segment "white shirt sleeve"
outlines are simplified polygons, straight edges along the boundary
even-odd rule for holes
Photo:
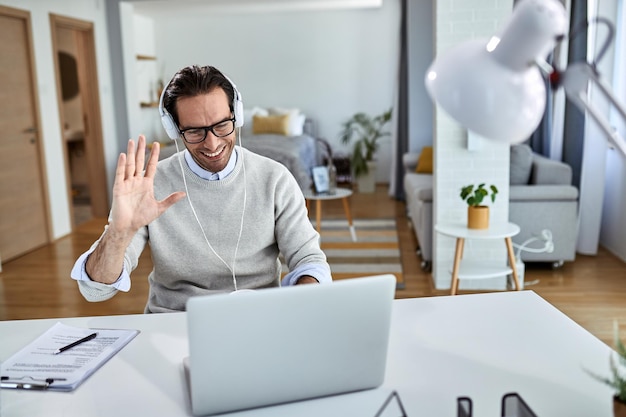
[[[86,263],[89,256],[95,249],[95,247],[80,256],[75,263],[71,271],[71,278],[78,281],[94,282],[89,276],[86,271]],[[111,284],[107,284],[97,283],[103,286],[107,286],[121,291],[128,292],[131,287],[131,283],[130,276],[125,266],[117,280]]]
[[[304,264],[291,271],[284,276],[281,282],[283,286],[295,285],[298,279],[299,278],[304,275],[308,275],[313,277],[317,279],[321,284],[333,282],[329,268],[325,265],[321,264]]]

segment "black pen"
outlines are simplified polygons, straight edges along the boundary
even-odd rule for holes
[[[66,346],[62,347],[58,349],[54,352],[55,355],[61,353],[78,345],[91,340],[95,338],[97,335],[97,333],[93,333],[89,335],[70,344]]]

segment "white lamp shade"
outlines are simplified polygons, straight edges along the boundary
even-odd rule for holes
[[[538,68],[532,66],[524,71],[514,71],[495,60],[487,50],[485,40],[474,40],[459,45],[437,59],[428,70],[426,76],[426,87],[431,97],[453,118],[468,129],[486,138],[514,143],[524,142],[534,131],[540,122],[545,109],[546,99],[545,85]]]
[[[546,101],[545,82],[535,62],[546,57],[558,39],[564,35],[567,27],[565,9],[558,0],[520,0],[507,23],[498,35],[488,40],[474,40],[458,45],[436,59],[426,73],[425,84],[431,98],[464,127],[486,138],[514,143],[525,141],[538,126],[544,113]]]

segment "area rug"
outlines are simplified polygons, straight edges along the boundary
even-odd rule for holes
[[[392,274],[396,276],[398,289],[404,288],[404,284],[396,225],[395,219],[354,219],[353,223],[358,241],[353,242],[351,236],[347,220],[322,220],[321,229],[321,247],[326,255],[331,268],[332,275],[335,280],[385,274]],[[287,267],[283,266],[284,272]],[[312,220],[314,226],[316,221]]]

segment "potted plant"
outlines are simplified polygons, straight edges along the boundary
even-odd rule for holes
[[[471,184],[461,188],[460,196],[468,205],[468,228],[473,229],[486,229],[489,225],[489,207],[482,204],[485,197],[490,197],[492,203],[495,201],[498,190],[496,186],[492,184],[487,189],[485,183],[482,183],[477,186]]]
[[[341,143],[346,144],[353,142],[353,149],[351,157],[351,163],[353,172],[359,183],[359,191],[364,192],[373,192],[375,183],[375,169],[374,156],[379,146],[378,142],[380,138],[390,135],[390,132],[383,130],[386,124],[391,121],[392,113],[392,109],[390,109],[374,117],[362,112],[356,113],[352,117],[342,124],[342,129],[340,133]],[[362,179],[367,176],[367,180]]]
[[[587,371],[590,375],[599,381],[604,383],[613,388],[615,393],[613,397],[613,413],[615,417],[626,417],[626,374],[622,373],[626,370],[626,348],[619,337],[619,331],[618,324],[615,320],[614,325],[614,332],[615,348],[617,355],[617,363],[615,356],[611,354],[609,361],[610,361],[611,377],[604,377],[594,373]]]

